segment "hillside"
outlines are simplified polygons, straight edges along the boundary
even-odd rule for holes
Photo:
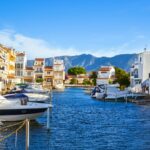
[[[123,69],[127,71],[129,71],[129,69],[131,65],[134,61],[137,56],[136,54],[125,54],[117,55],[113,57],[96,57],[92,55],[88,54],[80,54],[82,55],[68,56],[64,56],[54,57],[57,59],[63,59],[65,64],[66,72],[68,69],[69,68],[75,66],[81,66],[85,67],[87,71],[91,71],[98,70],[100,66],[105,65],[112,65]],[[49,57],[51,58],[46,58],[46,65],[52,65],[53,58]],[[32,66],[33,64],[33,60],[28,60],[28,66]]]

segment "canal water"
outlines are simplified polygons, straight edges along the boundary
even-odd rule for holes
[[[31,122],[30,133],[30,150],[150,150],[150,106],[139,106],[131,103],[117,102],[106,102],[100,101],[93,99],[88,95],[84,94],[83,89],[79,88],[67,88],[62,92],[53,91],[53,108],[51,112],[50,119],[50,129],[51,130],[47,131],[46,126],[46,114],[35,121]],[[25,134],[24,129],[18,133],[16,148],[15,145],[15,135],[2,142],[0,142],[0,150],[25,150]],[[1,131],[0,136],[4,135]]]

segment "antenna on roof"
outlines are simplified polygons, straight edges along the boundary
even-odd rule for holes
[[[147,49],[147,45],[146,43],[144,50],[145,53]]]

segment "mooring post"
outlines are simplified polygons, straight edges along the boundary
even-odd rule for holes
[[[50,104],[52,104],[52,86],[50,89],[49,96],[50,100]]]
[[[26,119],[26,150],[29,150],[29,119]]]
[[[49,131],[50,123],[50,107],[48,107],[47,110],[47,128]]]
[[[117,103],[117,92],[115,96],[115,100]]]
[[[126,95],[126,104],[127,102],[127,93]]]
[[[150,74],[149,72],[149,77],[148,82],[149,80],[148,91],[149,89],[148,93],[150,96]]]

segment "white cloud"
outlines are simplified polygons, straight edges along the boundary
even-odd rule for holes
[[[117,46],[104,48],[99,49],[95,50],[81,50],[70,47],[66,49],[58,47],[55,47],[51,45],[46,41],[42,39],[34,38],[26,36],[22,34],[16,32],[12,30],[8,30],[4,29],[6,30],[0,30],[0,43],[5,45],[11,47],[15,48],[17,51],[24,51],[27,53],[28,59],[32,59],[36,57],[50,57],[66,55],[72,55],[87,54],[91,54],[98,57],[103,56],[105,56],[110,57],[118,54],[129,53],[139,52],[141,50],[136,50],[141,48],[143,46],[143,42],[142,44],[141,39],[145,36],[141,35],[140,35],[133,40],[131,41],[125,42]]]
[[[76,49],[72,48],[65,49],[57,48],[50,46],[49,43],[41,39],[34,38],[28,37],[11,30],[0,30],[0,43],[5,45],[11,47],[15,48],[17,51],[25,51],[27,54],[29,59],[37,57],[51,57],[65,55],[72,55],[81,54]]]

